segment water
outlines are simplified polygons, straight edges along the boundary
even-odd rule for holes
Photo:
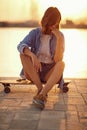
[[[86,55],[87,49],[87,30],[81,29],[63,29],[61,30],[64,34],[65,38],[65,45],[66,47],[64,57],[65,64],[66,64],[64,72],[64,77],[67,78],[87,78],[87,53]],[[4,77],[11,76],[15,77],[16,75],[18,78],[21,68],[22,68],[20,60],[18,51],[17,50],[17,46],[18,44],[31,29],[29,28],[0,28],[0,77]]]

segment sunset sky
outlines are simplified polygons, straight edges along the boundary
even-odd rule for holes
[[[40,17],[42,17],[45,10],[50,6],[54,6],[58,7],[62,15],[62,21],[64,21],[66,19],[70,19],[74,21],[75,22],[83,22],[87,24],[87,0],[0,0],[0,21],[23,21],[32,19],[36,19],[37,20],[42,18]]]

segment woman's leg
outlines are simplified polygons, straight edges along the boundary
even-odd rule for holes
[[[61,62],[57,62],[53,68],[47,73],[46,77],[46,81],[47,81],[44,87],[41,92],[44,96],[48,93],[55,84],[58,83],[58,82],[60,79],[63,73],[65,64],[64,63],[63,61],[59,61]]]
[[[30,80],[30,78],[32,82],[33,80],[34,85],[35,83],[38,89],[38,91],[41,91],[42,89],[42,84],[40,80],[39,76],[35,68],[33,67],[31,59],[29,57],[22,54],[20,54],[21,61],[23,66],[23,68],[26,78]]]

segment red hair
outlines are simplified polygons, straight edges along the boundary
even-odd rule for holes
[[[55,7],[49,7],[45,12],[43,17],[42,18],[41,23],[42,27],[46,27],[44,28],[54,25],[58,20],[60,23],[61,17],[61,15],[59,10]]]

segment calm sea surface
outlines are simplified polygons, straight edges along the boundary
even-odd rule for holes
[[[66,78],[87,78],[87,30],[81,29],[61,29],[65,37],[65,48],[64,59],[66,66],[65,65],[64,76]],[[29,28],[0,28],[0,77],[7,76],[11,76],[15,77],[16,76],[18,77],[22,66],[21,65],[18,51],[17,50],[17,46],[18,44],[31,29]]]

